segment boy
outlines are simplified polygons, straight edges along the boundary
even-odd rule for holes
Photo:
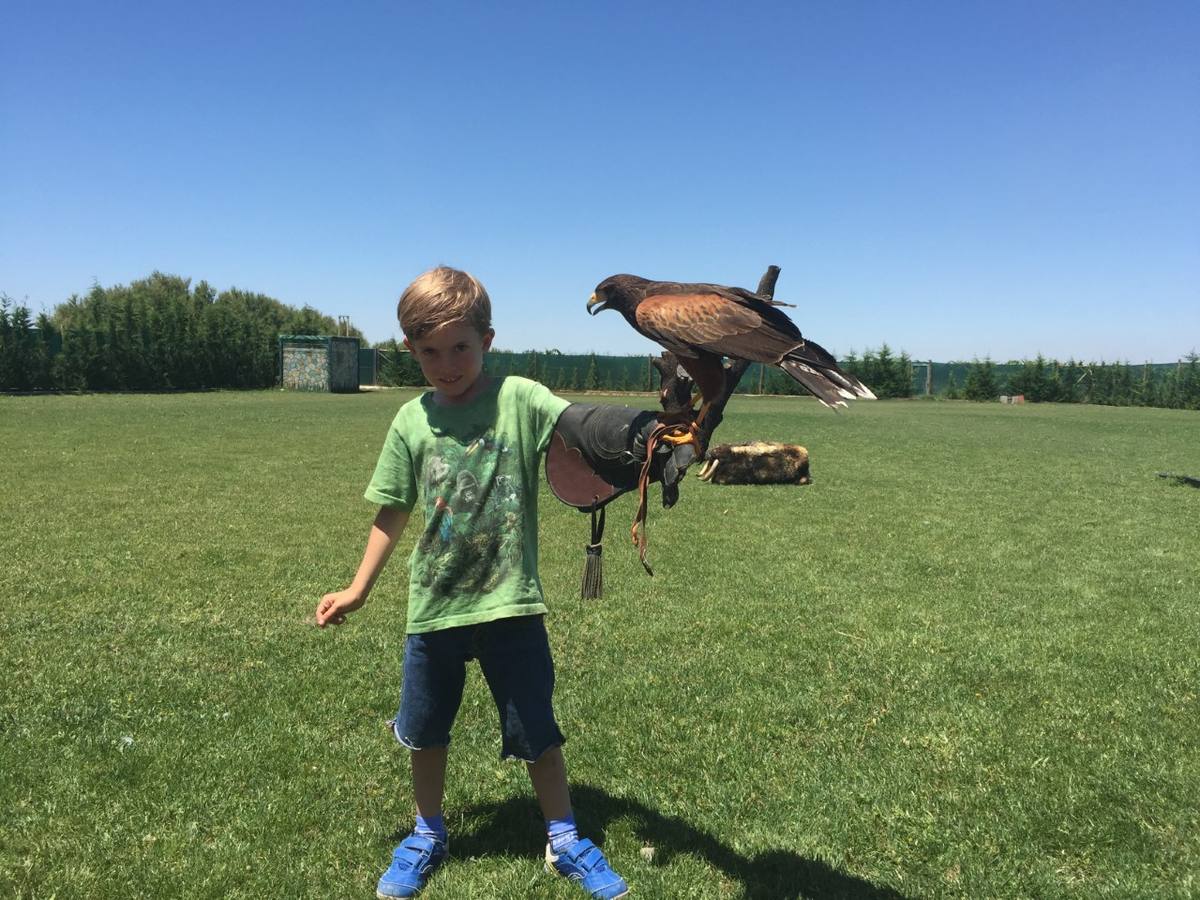
[[[419,276],[403,293],[397,309],[406,344],[433,390],[404,405],[393,422],[365,498],[381,505],[351,587],[324,596],[315,611],[318,626],[343,624],[347,614],[362,606],[419,501],[424,511],[424,529],[411,557],[406,639],[400,709],[391,725],[395,738],[410,750],[417,820],[413,831],[395,850],[392,863],[377,885],[377,898],[414,897],[449,853],[442,804],[450,730],[462,696],[466,661],[477,657],[501,715],[502,757],[524,759],[547,827],[546,869],[574,880],[595,900],[613,900],[628,893],[625,881],[611,869],[599,848],[576,833],[561,746],[565,739],[554,719],[551,701],[554,671],[542,617],[546,610],[537,571],[537,466],[568,403],[537,383],[521,378],[494,379],[483,373],[483,361],[493,339],[490,300],[482,285],[467,273],[441,266]],[[633,459],[639,424],[611,406],[595,415],[581,407],[593,426],[629,434]],[[667,481],[677,482],[688,459],[672,464]]]

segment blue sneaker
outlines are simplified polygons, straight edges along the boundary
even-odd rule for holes
[[[625,881],[610,868],[601,850],[585,837],[577,841],[556,855],[548,844],[545,853],[545,867],[548,872],[560,875],[580,884],[593,900],[613,900],[626,896],[629,890]]]
[[[391,865],[379,880],[375,896],[381,900],[413,897],[424,887],[430,875],[448,857],[448,842],[436,840],[430,837],[413,833],[406,837],[394,851]]]

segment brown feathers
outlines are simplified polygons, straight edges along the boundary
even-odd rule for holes
[[[676,354],[707,402],[715,399],[723,384],[723,358],[779,366],[825,404],[833,408],[855,398],[875,399],[870,390],[839,368],[832,355],[818,345],[804,339],[795,324],[776,307],[784,305],[740,288],[709,284],[652,281],[625,273],[607,278],[598,285],[587,307],[592,314],[608,308],[617,309],[635,330]]]

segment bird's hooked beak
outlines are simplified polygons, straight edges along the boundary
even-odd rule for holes
[[[594,292],[587,303],[587,310],[590,315],[594,315],[603,309],[606,308],[605,301],[596,299],[597,298]]]

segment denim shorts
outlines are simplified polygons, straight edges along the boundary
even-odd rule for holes
[[[552,704],[554,669],[542,615],[530,615],[406,636],[400,706],[396,718],[390,724],[397,741],[412,750],[449,746],[450,732],[462,698],[467,661],[477,658],[498,710],[502,737],[501,757],[534,762],[547,750],[566,741],[554,718]]]

